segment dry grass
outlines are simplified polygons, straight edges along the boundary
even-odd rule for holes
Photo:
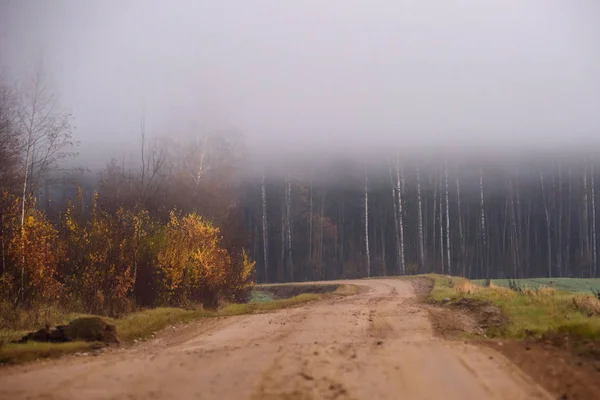
[[[463,295],[466,294],[472,294],[479,290],[480,286],[474,284],[468,280],[464,279],[460,279],[459,281],[454,283],[454,289],[459,293]]]
[[[498,306],[508,322],[504,328],[494,334],[510,337],[540,336],[549,333],[558,332],[570,334],[582,338],[600,341],[600,313],[596,313],[600,307],[600,300],[597,304],[591,295],[576,294],[559,291],[549,287],[534,289],[523,288],[521,294],[507,288],[493,285],[487,288],[480,286],[475,288],[464,278],[450,277],[438,275],[428,275],[434,282],[434,287],[430,295],[430,301],[439,302],[447,298],[451,303],[467,297]]]
[[[595,296],[583,294],[577,294],[572,299],[574,307],[589,316],[600,316],[600,300],[595,297]]]

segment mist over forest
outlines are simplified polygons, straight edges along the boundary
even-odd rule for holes
[[[268,282],[321,280],[435,272],[477,278],[598,277],[597,190],[599,184],[600,82],[600,7],[594,0],[568,4],[551,1],[467,3],[453,0],[432,6],[410,2],[227,2],[90,2],[30,0],[0,2],[0,178],[2,230],[2,286],[16,302],[55,296],[65,287],[80,288],[74,277],[84,272],[92,284],[77,295],[98,300],[85,308],[121,307],[104,298],[133,298],[142,305],[175,302],[191,294],[204,300],[240,296],[249,281]],[[219,271],[189,272],[176,244],[190,236],[189,247],[215,248],[202,265],[220,262]]]

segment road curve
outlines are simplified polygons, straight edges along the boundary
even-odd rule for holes
[[[172,332],[165,332],[156,339],[121,351],[112,352],[96,357],[69,357],[59,360],[0,369],[0,399],[254,399],[485,399],[551,399],[547,393],[501,355],[492,350],[456,341],[448,341],[435,337],[426,312],[416,304],[410,281],[376,279],[345,282],[368,287],[358,295],[320,301],[300,307],[270,313],[199,321]]]

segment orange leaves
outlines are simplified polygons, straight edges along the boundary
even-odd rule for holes
[[[58,237],[58,232],[40,211],[36,209],[29,209],[25,217],[22,229],[15,229],[18,218],[14,217],[9,225],[8,255],[16,268],[12,272],[14,277],[20,273],[24,292],[21,297],[27,297],[31,302],[42,301],[53,301],[57,299],[61,290],[61,285],[57,279],[57,269],[58,263],[63,254],[64,248]]]
[[[171,212],[170,221],[167,227],[164,242],[158,252],[158,266],[167,289],[172,295],[178,292],[190,293],[194,297],[195,292],[203,291],[218,292],[224,285],[228,270],[231,264],[231,260],[227,251],[220,247],[221,238],[218,229],[198,215],[193,213],[180,218],[175,212]]]
[[[0,233],[3,255],[7,260],[0,271],[0,295],[5,299],[25,303],[58,301],[61,295],[65,301],[75,302],[86,312],[115,314],[123,304],[140,299],[145,305],[199,301],[213,305],[223,296],[233,298],[251,287],[254,274],[254,264],[244,252],[233,256],[223,247],[220,229],[196,213],[181,215],[171,211],[168,224],[162,224],[151,217],[148,211],[137,207],[130,209],[121,208],[112,213],[98,207],[98,196],[94,195],[91,208],[81,210],[81,192],[77,201],[68,204],[63,213],[61,221],[56,227],[51,224],[42,211],[33,207],[29,207],[21,230],[19,203],[7,201],[0,211]]]
[[[251,285],[254,269],[254,262],[250,261],[245,252],[241,255],[241,259],[234,259],[221,244],[221,237],[219,229],[195,213],[188,214],[182,217],[173,212],[170,216],[170,222],[167,227],[164,242],[158,252],[158,265],[165,288],[169,291],[170,301],[179,301],[178,296],[184,293],[194,300],[211,301],[220,296],[233,295]]]

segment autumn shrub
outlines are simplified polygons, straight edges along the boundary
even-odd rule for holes
[[[227,250],[223,245],[219,228],[197,213],[183,214],[171,212],[169,221],[165,224],[151,217],[148,211],[140,207],[120,208],[112,212],[101,209],[96,193],[88,209],[83,209],[80,190],[76,201],[69,202],[54,226],[42,211],[31,202],[27,204],[24,221],[21,225],[21,204],[16,197],[0,210],[0,230],[2,265],[0,272],[0,304],[7,323],[14,326],[21,325],[22,316],[39,321],[46,319],[44,308],[49,306],[79,312],[107,315],[117,317],[134,311],[140,306],[185,305],[202,304],[215,308],[221,300],[245,301],[254,281],[255,265],[240,245]],[[4,312],[12,307],[16,311],[12,313]]]
[[[10,302],[15,306],[19,304],[29,306],[41,303],[54,302],[58,301],[63,285],[59,282],[57,267],[63,253],[64,248],[57,231],[40,210],[32,207],[27,209],[21,226],[21,217],[18,212],[19,206],[15,201],[14,206],[4,211],[2,219],[3,227],[3,272],[0,278],[0,286],[2,290],[2,300]]]
[[[188,301],[195,301],[210,306],[216,306],[220,297],[234,297],[244,292],[251,283],[251,278],[254,268],[254,263],[249,260],[245,252],[240,255],[239,260],[232,259],[230,255],[221,245],[221,238],[218,227],[194,213],[182,216],[172,211],[164,236],[164,242],[158,252],[158,272],[161,277],[160,281],[162,285],[161,301],[169,304],[182,305]]]

